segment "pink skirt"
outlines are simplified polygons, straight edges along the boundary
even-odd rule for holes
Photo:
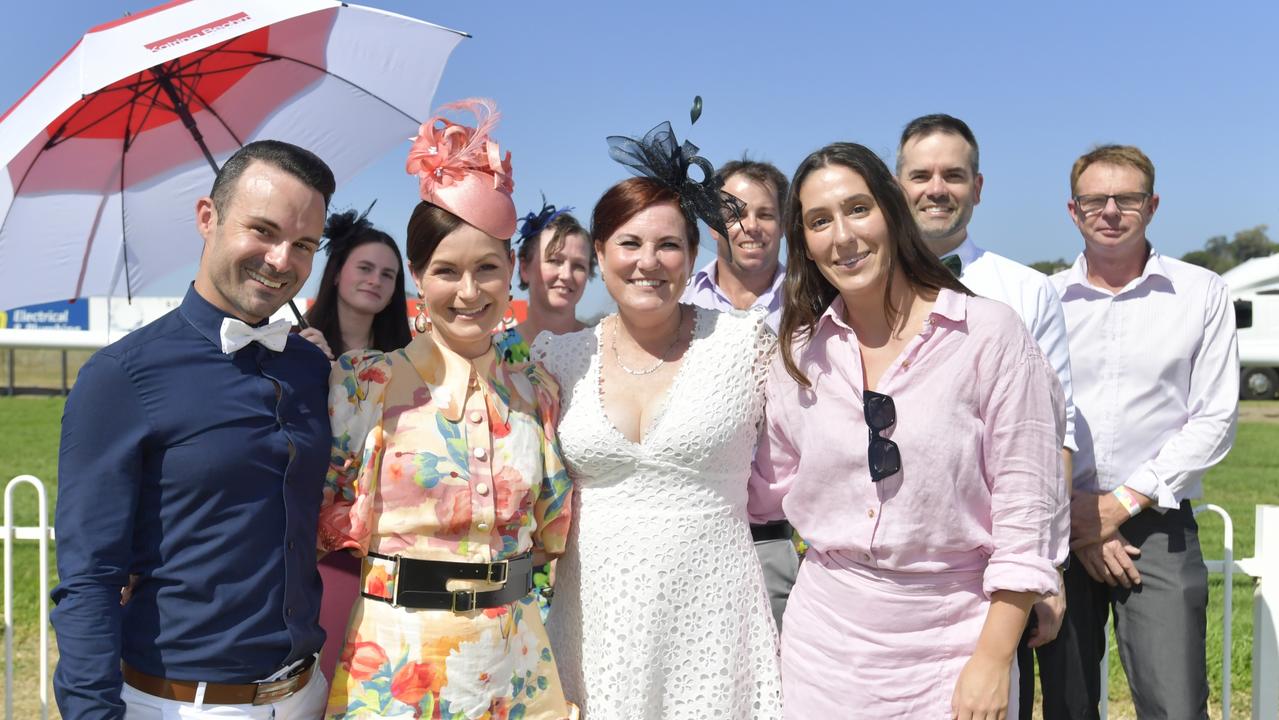
[[[951,700],[957,678],[974,651],[990,603],[983,594],[981,573],[909,573],[880,571],[810,549],[788,601],[781,640],[781,663],[785,718],[796,720],[818,718],[951,718]],[[1010,716],[1015,715],[1017,704],[1017,670],[1015,661],[1010,666]]]

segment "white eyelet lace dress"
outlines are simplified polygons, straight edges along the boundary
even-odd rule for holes
[[[566,697],[582,707],[586,720],[772,720],[782,717],[776,633],[746,515],[747,483],[763,405],[763,379],[776,342],[762,312],[724,314],[696,307],[692,342],[668,391],[663,409],[655,416],[641,443],[630,442],[605,415],[600,395],[600,327],[561,336],[542,335],[532,352],[559,381],[563,408],[558,438],[575,488],[573,522],[566,553],[558,562],[548,629]]]

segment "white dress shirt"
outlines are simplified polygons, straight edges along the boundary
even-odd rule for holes
[[[951,253],[961,259],[962,269],[958,279],[976,295],[1004,303],[1017,313],[1044,354],[1061,383],[1066,405],[1066,432],[1063,446],[1073,451],[1078,449],[1075,438],[1075,412],[1072,387],[1071,362],[1066,326],[1062,306],[1057,293],[1047,275],[997,254],[978,248],[969,237]]]
[[[1159,511],[1178,507],[1182,500],[1202,496],[1202,475],[1225,456],[1234,441],[1237,420],[1239,368],[1233,309],[1226,284],[1211,271],[1151,252],[1142,274],[1116,293],[1092,285],[1087,278],[1087,263],[1082,253],[1072,267],[1051,276],[1065,309],[1076,394],[1078,452],[1073,463],[1075,489],[1106,493],[1121,485],[1152,498]]]

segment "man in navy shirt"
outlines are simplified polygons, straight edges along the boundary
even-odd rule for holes
[[[317,620],[321,589],[315,562],[316,522],[331,438],[326,405],[328,361],[317,346],[288,332],[288,321],[265,321],[295,295],[309,276],[335,183],[329,167],[309,151],[275,140],[247,144],[221,167],[210,194],[196,204],[196,224],[205,242],[197,277],[178,309],[96,353],[81,371],[63,415],[56,522],[59,585],[52,594],[57,606],[52,616],[60,651],[54,691],[66,719],[191,717],[316,718],[322,713],[326,692],[323,676],[312,670],[324,637]],[[136,576],[129,601],[122,605],[120,592]]]

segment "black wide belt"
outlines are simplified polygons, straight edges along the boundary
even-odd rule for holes
[[[393,597],[385,597],[361,591],[363,597],[388,603],[394,606],[418,609],[449,610],[453,612],[467,612],[478,609],[498,607],[520,600],[533,590],[532,574],[533,566],[531,552],[493,563],[475,563],[425,560],[396,556],[388,556],[370,552],[369,556],[395,563]],[[470,590],[448,590],[447,583],[451,580],[472,580],[503,585],[499,589],[482,591]]]
[[[750,526],[752,538],[755,543],[785,539],[789,539],[793,536],[793,531],[790,525],[787,521],[776,521],[764,524],[753,524]]]

